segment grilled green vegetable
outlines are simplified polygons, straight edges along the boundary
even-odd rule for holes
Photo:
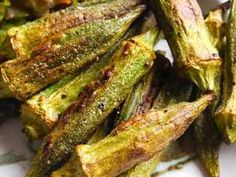
[[[175,61],[175,65],[179,68],[180,74],[189,79],[193,81],[201,90],[206,91],[219,91],[219,84],[221,61],[217,50],[211,43],[210,38],[207,32],[201,10],[196,0],[188,1],[190,0],[151,0],[152,4],[154,8],[157,19],[164,32],[173,54]]]
[[[2,80],[1,81],[1,88],[0,93],[10,93],[19,99],[24,100],[32,96],[50,84],[60,79],[67,74],[73,73],[85,65],[94,60],[103,54],[115,44],[124,34],[131,24],[141,13],[144,9],[144,6],[140,6],[128,12],[125,15],[106,20],[100,20],[73,28],[67,31],[62,35],[57,36],[57,41],[52,41],[53,45],[45,51],[31,58],[20,58],[4,63],[1,67]]]
[[[169,105],[173,105],[184,101],[188,101],[191,95],[192,91],[192,86],[188,82],[181,80],[179,80],[174,72],[171,72],[170,76],[168,77],[167,81],[161,89],[157,97],[152,106],[153,108],[158,109],[163,109],[167,107]],[[122,177],[134,177],[142,174],[143,177],[150,177],[158,163],[160,162],[161,157],[163,153],[159,153],[149,160],[145,162],[143,162],[137,165],[125,173],[120,176]]]
[[[30,139],[37,139],[43,137],[49,133],[53,128],[57,122],[60,115],[77,99],[80,92],[91,82],[97,78],[97,77],[108,64],[112,62],[112,58],[111,57],[115,51],[121,44],[125,39],[134,35],[138,31],[134,28],[131,28],[114,47],[103,56],[96,62],[92,64],[88,67],[77,73],[67,76],[57,83],[49,87],[32,98],[22,105],[21,116],[24,127],[26,133]]]
[[[236,1],[234,0],[232,2],[232,6],[230,15],[228,21],[226,36],[227,36],[227,50],[225,54],[224,64],[223,79],[223,85],[222,102],[216,113],[216,121],[217,125],[223,134],[226,142],[228,143],[232,143],[236,141],[236,106],[235,102],[236,94],[236,43]]]
[[[153,97],[149,98],[150,90],[153,94],[152,80],[153,75],[154,74],[150,73],[141,80],[139,84],[137,84],[130,94],[126,100],[124,105],[120,116],[117,123],[133,118],[136,115],[147,112],[151,105],[149,104],[153,102]],[[182,101],[186,101],[190,98],[192,91],[192,85],[184,81],[178,80],[178,79],[173,72],[172,75],[168,77],[168,81],[162,89],[156,101],[160,108],[164,108],[166,104],[167,105],[181,102]],[[123,177],[136,177],[141,175],[149,177],[151,175],[160,159],[160,155],[156,155],[156,156],[145,162],[139,164],[129,170],[123,174],[118,176]],[[76,176],[76,171],[78,168],[76,165],[76,156],[71,160],[61,169],[55,172],[50,176],[55,177],[60,177],[68,175],[70,177]],[[160,83],[162,76],[167,74],[165,71],[169,72],[168,71],[169,64],[165,59],[161,59],[159,54],[157,63],[158,62],[160,65],[158,70],[166,68],[162,74],[157,70],[157,77],[159,77],[156,82],[154,79],[154,83],[157,82]],[[145,103],[148,98],[148,104],[143,104],[144,101]],[[153,72],[156,70],[154,69],[151,71]],[[165,99],[165,102],[161,101]],[[144,106],[141,110],[139,109]],[[160,61],[163,60],[163,62]]]
[[[41,50],[43,50],[49,46],[47,42],[50,37],[58,33],[63,33],[63,31],[67,30],[74,27],[93,22],[99,20],[106,20],[111,19],[115,17],[119,17],[127,13],[127,11],[140,4],[141,0],[124,1],[126,0],[109,0],[108,2],[82,7],[84,6],[79,6],[75,8],[71,7],[45,16],[39,19],[25,25],[19,27],[13,28],[8,32],[13,47],[18,55],[19,56],[30,55],[36,51],[37,51],[37,46],[41,44],[42,46]]]
[[[199,117],[193,124],[194,130],[196,149],[198,153],[198,157],[199,157],[203,165],[206,169],[209,174],[210,177],[219,177],[220,175],[219,162],[219,147],[221,143],[221,136],[218,131],[214,123],[214,119],[211,114],[211,110],[206,110],[208,111],[203,112]]]
[[[159,152],[163,150],[170,142],[175,140],[180,137],[194,120],[209,104],[213,100],[214,96],[209,94],[192,103],[185,102],[175,105],[167,107],[161,110],[152,109],[146,114],[138,116],[131,120],[121,124],[106,138],[99,142],[93,145],[81,145],[76,148],[78,169],[82,170],[82,176],[87,176],[94,177],[101,176],[105,177],[116,176],[139,163],[149,159]]]
[[[194,129],[194,133],[196,148],[199,157],[203,165],[211,177],[219,177],[220,173],[219,162],[219,148],[222,139],[220,134],[214,122],[214,118],[211,114],[211,112],[215,112],[215,108],[214,107],[208,108],[208,110],[201,114],[197,120],[193,124]],[[223,19],[224,13],[225,15],[226,10],[220,6],[214,10],[210,11],[205,21],[208,31],[208,33],[214,46],[216,46],[218,50],[222,53],[224,52],[225,40],[224,41],[225,35],[225,23]],[[216,101],[215,105],[218,103]]]
[[[143,113],[149,109],[158,91],[163,80],[162,76],[166,74],[166,72],[170,66],[170,62],[160,54],[157,54],[157,61],[151,71],[145,76],[142,79],[131,91],[125,101],[124,105],[123,105],[121,113],[116,114],[116,124],[119,124],[120,122],[132,117],[136,115],[137,114]],[[69,177],[76,176],[76,167],[73,160],[69,160],[62,168],[52,173],[52,177],[63,177],[67,176]],[[88,141],[87,144],[93,144],[105,137],[103,129],[99,128]],[[149,17],[144,23],[142,26],[146,26],[140,31],[145,32],[154,27],[153,22],[149,21]]]
[[[152,66],[155,55],[153,50],[158,34],[157,30],[152,30],[144,34],[130,39],[122,44],[122,46],[113,56],[116,61],[106,68],[103,73],[99,78],[98,81],[87,87],[86,91],[81,93],[78,100],[68,108],[66,112],[62,116],[54,130],[46,137],[40,149],[33,162],[32,167],[26,177],[40,177],[44,176],[53,169],[53,167],[64,160],[71,152],[74,146],[79,143],[84,141],[96,128],[100,124],[104,121],[107,116],[124,100],[130,90],[141,78],[145,74],[149,71]]]
[[[158,56],[159,60],[158,58],[157,62],[160,62],[161,59],[164,62],[160,63],[160,68],[155,71],[155,67],[151,73],[145,77],[143,79],[134,89],[127,99],[122,109],[122,111],[118,121],[119,122],[125,121],[135,117],[135,116],[146,113],[151,107],[152,105],[157,92],[162,84],[163,80],[163,75],[167,74],[168,70],[170,66],[167,59],[163,58],[163,56],[159,55]],[[119,175],[119,177],[136,177],[140,175],[150,177],[161,157],[157,156],[145,162],[139,164],[129,170],[123,174]],[[155,82],[155,86],[153,85]],[[162,72],[161,70],[162,67]]]

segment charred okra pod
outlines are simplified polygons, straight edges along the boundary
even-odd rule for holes
[[[54,35],[60,33],[63,35],[63,32],[69,29],[82,25],[96,21],[101,20],[109,19],[115,17],[119,17],[125,14],[134,7],[142,3],[140,0],[134,0],[130,1],[122,0],[109,0],[108,2],[96,4],[95,5],[87,6],[70,7],[66,9],[47,15],[39,19],[25,25],[13,28],[9,30],[8,34],[11,39],[11,42],[14,49],[18,56],[32,55],[32,52],[35,53],[34,48],[36,47],[36,51],[38,45],[42,45],[42,48],[39,50],[43,50],[51,45],[47,41]]]
[[[180,137],[194,120],[210,103],[214,97],[214,96],[210,94],[204,96],[195,102],[189,103],[185,102],[171,106],[169,106],[161,110],[153,109],[144,114],[140,115],[129,121],[121,123],[108,137],[93,145],[79,145],[76,149],[78,171],[82,171],[82,176],[87,176],[94,177],[101,176],[105,177],[116,176],[137,164],[149,159],[162,150],[171,142]]]
[[[216,121],[217,125],[223,134],[226,142],[229,143],[234,143],[236,140],[236,98],[236,63],[236,1],[234,0],[232,2],[231,12],[229,16],[226,33],[227,39],[227,49],[225,55],[223,73],[223,85],[222,96],[221,98],[222,102],[218,109],[216,113]]]
[[[60,115],[77,99],[80,92],[91,82],[96,79],[99,74],[106,66],[112,62],[112,58],[111,57],[115,51],[121,44],[124,40],[134,35],[137,30],[133,28],[131,28],[114,47],[110,50],[96,62],[92,64],[78,73],[67,76],[57,83],[49,87],[32,98],[27,101],[22,105],[21,116],[22,121],[24,126],[24,130],[30,139],[36,139],[41,138],[48,134],[52,130],[56,124]]]
[[[1,73],[2,77],[0,80],[0,95],[11,93],[9,96],[14,96],[21,100],[24,100],[32,96],[50,84],[57,81],[66,75],[77,71],[82,67],[104,54],[108,50],[121,38],[133,22],[144,10],[144,6],[140,6],[128,11],[125,15],[117,17],[115,16],[110,19],[99,20],[76,27],[65,32],[52,41],[51,47],[31,58],[20,58],[4,63],[1,67]]]
[[[219,91],[219,84],[221,61],[217,50],[212,44],[209,36],[207,32],[206,27],[201,10],[196,0],[182,0],[178,1],[174,0],[151,0],[152,5],[158,21],[164,32],[173,54],[175,61],[175,65],[179,68],[180,74],[189,79],[193,81],[201,90],[206,91]]]
[[[211,114],[215,108],[211,107],[213,108],[208,108],[208,110],[202,113],[197,120],[193,124],[196,149],[199,157],[203,165],[211,177],[219,177],[220,173],[219,162],[219,148],[222,139],[220,134],[214,122],[214,118]],[[214,10],[210,11],[205,21],[208,31],[208,33],[214,46],[216,46],[219,51],[224,55],[225,39],[225,23],[223,19],[226,9],[220,6]]]
[[[167,81],[161,89],[159,93],[152,106],[153,108],[158,109],[162,109],[168,106],[169,105],[173,105],[184,101],[188,101],[191,95],[192,91],[192,85],[187,82],[183,80],[179,80],[175,75],[177,75],[175,73],[171,71],[169,76],[167,79]],[[159,153],[147,161],[141,163],[132,168],[120,176],[123,177],[135,177],[142,174],[143,176],[144,177],[150,177],[153,172],[155,168],[160,161],[161,159],[162,153]]]
[[[48,174],[54,167],[67,158],[72,151],[74,146],[86,140],[91,133],[95,130],[97,126],[103,122],[106,118],[116,107],[120,105],[127,95],[130,89],[148,72],[149,72],[155,58],[155,54],[153,50],[158,35],[158,31],[154,29],[142,35],[130,39],[122,44],[122,45],[113,56],[115,62],[108,66],[103,72],[96,82],[89,86],[79,95],[79,99],[67,109],[60,119],[57,125],[49,135],[44,140],[41,147],[33,161],[32,167],[28,172],[27,177],[42,177]]]

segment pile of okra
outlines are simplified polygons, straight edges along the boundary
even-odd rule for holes
[[[229,144],[236,142],[236,0],[232,0],[216,7],[204,15],[197,0],[89,0],[74,2],[70,0],[54,1],[25,0],[21,2],[4,0],[0,5],[1,12],[0,17],[1,24],[0,37],[0,118],[20,115],[24,132],[31,142],[42,141],[25,177],[150,177],[159,163],[163,161],[164,157],[170,155],[169,147],[181,148],[173,144],[186,142],[194,147],[194,152],[201,161],[210,177],[220,177],[219,160],[219,146],[223,141]],[[165,49],[156,51],[154,46],[162,40],[167,40],[173,56],[173,62],[165,57]]]

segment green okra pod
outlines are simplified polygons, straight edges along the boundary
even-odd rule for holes
[[[152,6],[157,18],[156,18],[163,30],[173,54],[175,60],[175,65],[179,68],[180,74],[189,79],[193,81],[201,90],[206,91],[219,91],[219,80],[220,76],[221,60],[218,53],[217,49],[213,45],[210,40],[203,17],[201,10],[196,0],[188,1],[190,0],[182,0],[178,1],[174,0],[151,0]]]
[[[96,79],[98,75],[102,72],[105,67],[113,61],[111,57],[115,51],[121,44],[124,40],[134,35],[137,31],[133,26],[122,38],[118,43],[96,62],[79,72],[65,77],[57,83],[50,86],[43,91],[28,100],[22,105],[21,114],[21,118],[24,126],[24,130],[30,139],[36,139],[41,138],[48,134],[52,130],[56,124],[60,115],[77,99],[80,92],[91,82]]]
[[[82,171],[81,176],[85,176],[94,177],[101,176],[105,177],[116,176],[129,169],[135,165],[151,158],[156,154],[161,151],[171,142],[180,137],[195,119],[211,102],[214,98],[213,94],[208,94],[194,102],[190,103],[185,102],[171,106],[169,106],[161,110],[153,109],[144,114],[122,123],[106,138],[99,142],[93,145],[79,145],[76,149],[78,171]]]
[[[13,28],[9,30],[8,34],[11,39],[11,42],[14,49],[18,56],[30,55],[36,51],[38,45],[42,45],[41,50],[48,47],[47,40],[52,36],[59,33],[63,33],[64,31],[84,24],[93,22],[93,21],[109,19],[114,17],[118,17],[125,13],[134,7],[141,4],[141,0],[124,1],[126,0],[109,0],[109,1],[89,6],[84,6],[78,5],[78,7],[70,7],[66,9],[47,15],[43,17],[25,25]]]
[[[155,54],[153,50],[158,34],[158,30],[154,29],[144,34],[130,39],[122,44],[122,45],[113,56],[115,61],[105,69],[99,79],[86,88],[84,92],[81,93],[78,100],[68,108],[59,120],[58,124],[48,136],[44,140],[41,147],[33,161],[32,167],[31,168],[26,176],[29,177],[42,177],[48,174],[54,167],[67,158],[72,151],[74,146],[86,140],[91,133],[95,130],[97,126],[101,124],[112,111],[123,102],[129,91],[147,72],[149,72],[155,58]]]
[[[150,108],[163,81],[164,77],[167,73],[170,66],[170,62],[163,56],[157,53],[157,60],[152,69],[148,74],[144,76],[140,82],[136,84],[134,88],[131,90],[122,107],[121,112],[116,115],[116,124],[119,124],[121,122],[133,117],[138,114],[144,113]],[[71,160],[65,164],[62,168],[52,173],[51,177],[64,177],[68,176],[69,177],[76,176],[76,170],[77,168],[75,164],[76,162],[72,156]],[[103,129],[99,128],[88,141],[87,144],[91,144],[96,143],[100,140],[105,137]],[[148,31],[148,29],[155,27],[151,19],[148,18],[144,23],[141,31],[144,32]],[[133,170],[130,174],[134,175],[137,173],[139,173],[141,169],[142,171],[151,167],[147,164],[144,166],[135,168],[135,174],[134,174]],[[150,172],[146,174],[151,174]]]
[[[221,103],[216,113],[216,124],[223,134],[226,142],[228,143],[232,143],[236,141],[236,106],[235,102],[236,94],[236,43],[236,1],[234,0],[232,2],[230,15],[229,16],[226,32],[227,40],[226,46],[227,50],[226,51],[224,60],[223,77],[223,86],[221,98]]]
[[[195,122],[194,121],[193,127],[194,139],[197,152],[198,156],[208,173],[212,177],[220,177],[219,158],[219,148],[222,139],[220,134],[214,122],[215,117],[211,115],[211,112],[214,112],[215,108],[213,107],[206,110],[208,111],[203,112]],[[226,10],[224,7],[225,5],[228,6],[226,3],[209,12],[205,20],[209,35],[213,45],[217,47],[217,48],[224,56],[225,38],[225,23],[223,18],[225,14]]]
[[[168,75],[170,66],[168,60],[164,58],[161,54],[156,57],[158,58],[157,63],[158,65],[137,84],[129,95],[124,104],[122,108],[120,116],[118,119],[117,124],[123,122],[121,121],[129,120],[133,118],[138,115],[146,113],[153,103],[155,94],[154,95],[153,89],[156,91],[162,84],[162,79]],[[160,99],[160,107],[164,108],[164,104],[167,105],[189,100],[192,90],[192,86],[186,82],[177,78],[173,72],[168,78],[167,83],[163,86],[157,99],[155,100],[158,104]],[[160,155],[156,155],[156,156],[145,162],[140,163],[123,174],[119,175],[121,177],[135,177],[140,175],[149,177],[154,170],[161,157]],[[52,177],[61,177],[64,175],[70,174],[71,176],[75,175],[78,168],[76,165],[76,157],[72,156],[73,160],[71,160],[62,168],[52,174]],[[165,102],[161,102],[163,96],[166,100]],[[156,88],[152,87],[155,82]],[[148,100],[148,104],[143,104]],[[167,101],[168,97],[171,103]],[[153,77],[157,77],[154,80]],[[156,75],[152,74],[156,73]],[[176,82],[176,84],[172,84]],[[182,92],[178,91],[181,90]],[[70,163],[70,165],[67,164]]]
[[[179,103],[183,101],[188,101],[192,92],[192,85],[182,80],[179,80],[171,70],[168,77],[167,76],[167,81],[161,89],[157,97],[153,103],[152,102],[152,107],[156,109],[162,109],[169,105],[171,105]],[[132,168],[120,176],[125,177],[134,177],[138,175],[149,176],[152,174],[155,168],[160,161],[161,157],[161,153],[154,156],[154,157],[147,161],[141,163]],[[132,119],[132,116],[128,117]]]
[[[20,100],[24,100],[31,97],[50,84],[54,83],[68,74],[78,71],[80,68],[93,61],[102,55],[114,45],[124,34],[133,22],[144,10],[144,6],[140,6],[128,11],[125,15],[118,17],[114,17],[110,19],[99,20],[76,27],[65,32],[61,35],[57,36],[59,38],[52,41],[53,45],[43,52],[36,55],[30,58],[20,58],[4,63],[1,67],[2,78],[0,80],[1,85],[0,92],[0,96],[14,96]]]
[[[193,85],[185,81],[178,78],[174,72],[171,72],[166,82],[163,86],[158,94],[158,95],[153,104],[152,107],[156,109],[163,109],[167,107],[168,106],[180,103],[180,102],[189,101],[192,91]],[[162,159],[163,154],[164,154],[168,153],[167,149],[164,149],[163,151],[157,154],[153,157],[147,161],[141,163],[129,170],[122,176],[129,177],[135,177],[139,175],[142,175],[143,177],[147,177],[151,176],[157,165]]]

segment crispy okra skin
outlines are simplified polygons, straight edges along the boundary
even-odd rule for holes
[[[70,7],[51,14],[45,15],[45,16],[30,23],[17,27],[13,28],[7,32],[11,40],[11,42],[14,49],[18,56],[30,55],[36,52],[37,46],[41,44],[46,48],[49,46],[44,44],[55,34],[62,33],[67,30],[83,24],[90,23],[94,21],[101,20],[109,19],[115,16],[120,16],[141,3],[141,1],[139,0],[125,1],[127,0],[109,0],[109,1],[92,5],[87,6],[79,5],[76,7]],[[36,51],[33,50],[36,46]]]
[[[112,56],[117,48],[120,47],[121,43],[128,38],[134,36],[137,32],[135,24],[119,41],[119,42],[96,62],[76,73],[65,77],[57,83],[50,86],[24,103],[21,108],[21,119],[23,123],[25,132],[28,136],[32,140],[44,137],[46,135],[53,129],[57,122],[60,115],[77,99],[80,92],[91,82],[97,78],[104,68],[112,62]]]
[[[219,90],[219,83],[221,64],[221,60],[218,53],[217,49],[211,44],[210,38],[207,32],[206,27],[201,10],[196,0],[150,0],[153,8],[156,15],[156,18],[164,32],[173,54],[175,60],[175,64],[179,70],[181,75],[193,81],[201,90],[206,91],[215,91]]]
[[[236,32],[236,1],[234,0],[232,2],[230,15],[229,16],[226,32],[227,39],[226,50],[224,61],[223,76],[223,84],[222,95],[221,99],[222,101],[216,113],[216,122],[219,129],[220,129],[224,136],[226,142],[230,144],[230,143],[234,143],[236,140],[236,85]]]
[[[76,151],[78,160],[77,161],[78,169],[82,169],[84,176],[94,177],[101,176],[105,177],[116,176],[137,164],[152,158],[156,154],[164,149],[168,144],[181,136],[190,125],[211,102],[215,98],[211,93],[202,97],[196,101],[191,103],[183,102],[160,110],[154,109],[151,110],[147,113],[136,117],[128,121],[121,123],[108,137],[93,145],[81,145],[77,146]]]
[[[63,77],[69,74],[77,71],[88,63],[93,61],[108,51],[112,46],[118,42],[128,29],[132,23],[143,11],[145,7],[143,6],[139,6],[129,11],[125,15],[118,17],[114,17],[110,19],[99,20],[76,27],[67,31],[61,35],[57,36],[57,39],[52,41],[53,45],[45,51],[30,58],[20,58],[4,63],[1,67],[1,73],[2,77],[1,79],[0,98],[2,95],[1,93],[10,92],[10,96],[14,96],[20,100],[24,100],[34,95],[50,84],[54,83]]]
[[[145,74],[149,72],[155,58],[155,54],[153,50],[158,34],[158,30],[154,29],[144,34],[130,39],[123,43],[121,47],[113,55],[115,62],[108,66],[103,72],[99,79],[91,85],[87,87],[84,92],[81,93],[78,100],[71,105],[59,120],[58,124],[48,136],[44,140],[41,147],[33,161],[32,167],[31,168],[26,176],[29,177],[42,177],[48,174],[54,167],[67,158],[72,151],[74,146],[86,140],[91,133],[95,130],[97,126],[101,124],[112,111],[124,101],[129,91]]]

